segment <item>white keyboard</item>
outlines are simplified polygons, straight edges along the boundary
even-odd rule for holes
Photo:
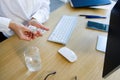
[[[49,37],[48,40],[49,41],[60,43],[65,45],[68,41],[74,29],[77,22],[78,17],[76,16],[70,16],[64,15],[60,20],[59,22]]]

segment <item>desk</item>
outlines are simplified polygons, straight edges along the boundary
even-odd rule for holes
[[[71,8],[70,5],[66,4],[66,5],[53,12],[50,14],[50,18],[45,24],[46,27],[47,25],[50,29],[50,31],[44,34],[45,35],[41,38],[38,38],[35,40],[29,42],[25,41],[19,40],[15,35],[10,38],[7,40],[1,43],[0,44],[0,80],[43,80],[45,76],[49,73],[53,71],[57,71],[56,75],[52,76],[50,76],[48,80],[75,80],[74,77],[77,76],[78,80],[120,80],[119,73],[120,75],[120,70],[118,70],[106,78],[105,79],[100,76],[102,76],[102,72],[104,59],[104,53],[100,52],[95,49],[97,41],[97,36],[100,35],[108,35],[106,34],[108,33],[94,30],[91,30],[86,28],[86,24],[88,20],[83,17],[79,17],[79,22],[78,20],[77,26],[74,31],[67,45],[66,46],[74,51],[78,57],[78,59],[76,62],[72,63],[69,62],[60,55],[57,51],[59,48],[63,47],[63,45],[47,41],[48,38],[55,26],[62,16],[63,15],[70,15],[89,14],[94,14],[105,15],[107,14],[107,10],[101,10],[85,8],[77,9]],[[40,49],[40,53],[42,61],[42,68],[40,71],[36,72],[29,72],[26,67],[25,65],[23,53],[24,49],[29,46],[36,46]],[[107,23],[109,21],[105,19],[93,19],[96,21],[103,22]]]

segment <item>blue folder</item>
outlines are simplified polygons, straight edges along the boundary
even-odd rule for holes
[[[84,7],[97,6],[110,4],[112,2],[109,0],[70,0],[70,2],[71,6],[76,8],[79,7]]]

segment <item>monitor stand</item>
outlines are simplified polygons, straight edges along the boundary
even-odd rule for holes
[[[107,36],[98,35],[98,39],[96,48],[97,50],[105,53],[106,49],[107,40]]]

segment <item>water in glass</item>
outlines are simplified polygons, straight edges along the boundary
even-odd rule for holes
[[[24,53],[26,65],[29,71],[36,71],[40,70],[41,66],[41,62],[39,50],[37,47],[28,47],[25,51]]]

